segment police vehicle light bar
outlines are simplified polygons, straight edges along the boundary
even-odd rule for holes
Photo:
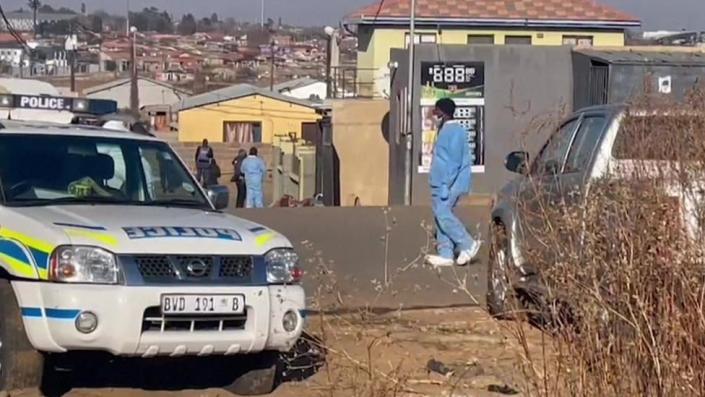
[[[93,99],[66,97],[61,97],[42,95],[0,94],[0,107],[5,108],[28,109],[66,111],[82,114],[87,114],[99,116],[117,112],[117,102],[112,100]]]

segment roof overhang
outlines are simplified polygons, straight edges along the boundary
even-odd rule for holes
[[[637,21],[600,20],[540,19],[509,19],[477,18],[449,18],[427,17],[416,17],[415,21],[417,25],[445,26],[454,27],[522,27],[553,28],[571,28],[614,29],[621,29],[632,28],[641,26],[641,22]],[[369,25],[408,26],[410,21],[409,17],[384,17],[374,18],[374,16],[358,16],[346,20],[346,24],[355,25]]]

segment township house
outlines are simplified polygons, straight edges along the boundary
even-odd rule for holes
[[[641,26],[636,17],[599,3],[597,0],[417,0],[415,43],[432,44],[509,45],[609,47],[624,46],[626,29]],[[359,9],[346,16],[344,22],[349,29],[357,31],[358,41],[357,80],[360,96],[388,97],[390,73],[388,65],[390,58],[390,50],[394,48],[405,48],[409,45],[410,0],[380,0],[375,4]]]
[[[309,101],[286,96],[279,93],[260,88],[247,84],[239,84],[187,98],[179,104],[179,142],[199,142],[205,138],[212,142],[220,142],[244,144],[258,143],[271,144],[276,141],[276,136],[287,136],[291,134],[300,137],[305,126],[316,122],[321,118],[314,103]]]

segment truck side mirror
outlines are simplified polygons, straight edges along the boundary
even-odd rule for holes
[[[207,193],[208,197],[218,211],[228,207],[229,199],[229,189],[225,186],[218,185],[216,186],[212,186],[207,189]]]
[[[508,154],[505,160],[505,167],[508,171],[524,175],[528,174],[529,166],[529,153],[522,151],[515,151]]]

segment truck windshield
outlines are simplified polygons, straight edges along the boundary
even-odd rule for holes
[[[210,204],[198,188],[194,180],[166,143],[129,139],[29,134],[1,134],[0,139],[0,187],[5,206],[31,206],[85,204],[104,204],[187,207],[211,209]]]

